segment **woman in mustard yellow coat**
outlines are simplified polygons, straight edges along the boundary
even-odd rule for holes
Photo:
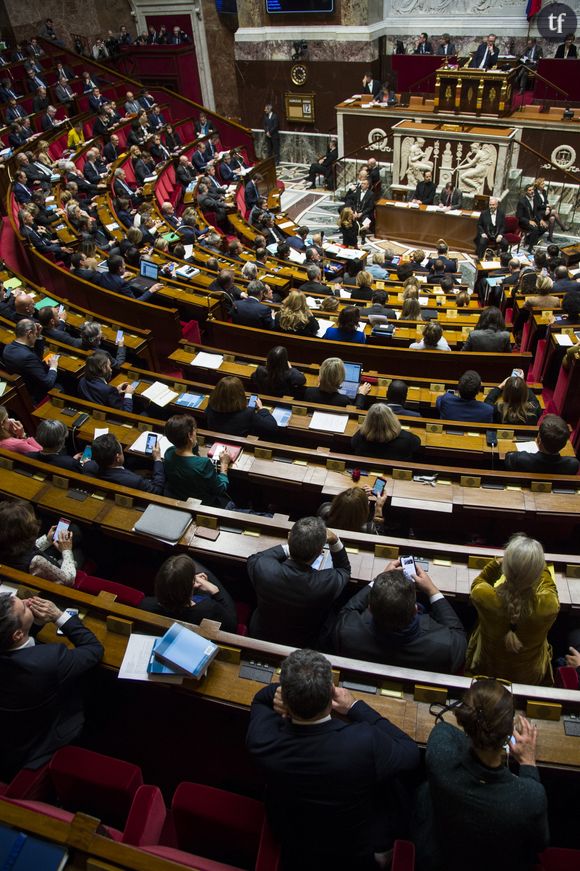
[[[479,621],[469,641],[466,660],[466,669],[468,673],[500,678],[514,682],[549,686],[554,683],[551,665],[552,650],[547,640],[547,635],[559,612],[559,601],[555,582],[545,562],[542,544],[521,533],[511,537],[505,550],[503,560],[492,559],[472,583],[471,600],[478,613]]]

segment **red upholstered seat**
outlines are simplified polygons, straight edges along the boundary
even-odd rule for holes
[[[391,871],[414,871],[415,865],[415,847],[412,842],[403,840],[397,840],[394,844]]]
[[[278,860],[278,849],[268,834],[263,832],[266,827],[265,809],[261,802],[222,790],[199,784],[184,782],[177,787],[172,802],[172,812],[178,847],[189,852],[208,857],[216,861],[247,868],[259,868],[265,871],[276,867]]]
[[[577,871],[580,867],[580,851],[561,848],[548,848],[539,856],[540,862],[538,867],[538,871]]]
[[[2,798],[10,803],[42,814],[47,817],[68,823],[72,821],[75,815],[74,812],[68,811],[54,805],[38,801],[14,799],[3,796]],[[110,826],[103,826],[105,833],[113,840],[118,841],[122,840],[122,832]]]
[[[143,782],[140,768],[133,764],[74,746],[69,746],[57,750],[49,764],[49,776],[59,801],[64,807],[75,811],[80,809],[122,830],[126,822],[134,795]]]
[[[157,786],[149,785],[142,785],[136,790],[122,836],[123,843],[139,847],[158,843],[166,820],[167,812],[161,791]]]
[[[566,689],[578,690],[579,686],[579,681],[577,669],[568,665],[557,669],[555,678],[556,686]]]
[[[519,227],[518,218],[514,215],[508,215],[505,219],[505,230],[504,237],[510,246],[515,244],[519,246],[523,235],[522,231]]]
[[[116,600],[122,604],[138,608],[144,597],[143,592],[129,586],[89,575],[79,570],[77,574],[74,587],[83,592],[95,595],[102,591],[105,591],[116,595]]]

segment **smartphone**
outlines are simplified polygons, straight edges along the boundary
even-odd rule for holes
[[[118,330],[116,335],[116,339],[115,341],[117,345],[122,341],[124,335],[123,330]]]
[[[78,609],[74,608],[67,608],[66,610],[65,608],[65,613],[69,614],[71,616],[78,616],[79,612]],[[62,636],[64,634],[62,630],[63,629],[57,629],[56,635],[60,635]]]
[[[376,480],[371,492],[373,496],[380,497],[385,489],[386,484],[386,480],[380,477],[376,479]]]
[[[140,383],[140,381],[134,381],[129,385],[135,390],[136,390]]]
[[[496,430],[488,429],[486,432],[486,442],[489,447],[496,447],[498,443],[497,434]]]
[[[158,435],[150,432],[147,436],[146,442],[145,453],[150,455],[155,447],[156,447],[158,442]]]
[[[80,460],[81,464],[83,464],[91,460],[92,458],[92,449],[90,445],[87,445],[84,450],[83,452]]]
[[[523,378],[523,371],[520,369],[513,369],[511,373],[511,377],[516,377]]]
[[[58,541],[60,534],[68,532],[70,524],[69,520],[61,517],[58,522],[54,535],[53,541]]]
[[[61,318],[65,311],[64,305],[60,304],[58,308],[58,314],[59,318]]]
[[[248,402],[248,406],[246,407],[251,408],[251,409],[256,407],[256,403],[258,398],[258,394],[252,394],[249,399]]]
[[[414,582],[414,577],[417,572],[414,558],[410,556],[405,556],[400,558],[401,563],[401,567],[406,577],[410,580]]]

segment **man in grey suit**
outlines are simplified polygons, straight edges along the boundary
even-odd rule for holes
[[[437,49],[436,54],[440,56],[453,56],[456,54],[456,50],[455,45],[451,41],[450,34],[446,33],[442,35],[442,40],[440,44]]]

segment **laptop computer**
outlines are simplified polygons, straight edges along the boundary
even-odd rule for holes
[[[143,259],[140,262],[140,277],[133,279],[129,282],[132,288],[145,292],[158,282],[159,265],[153,262]]]
[[[339,389],[339,393],[345,395],[349,398],[355,400],[360,383],[362,367],[360,364],[346,362],[344,363],[345,371],[345,378]]]

